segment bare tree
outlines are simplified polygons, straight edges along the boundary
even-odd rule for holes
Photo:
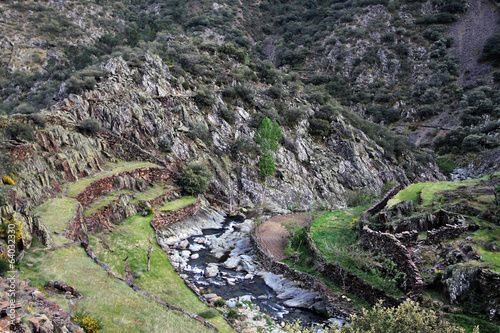
[[[146,252],[147,254],[147,271],[150,271],[150,263],[152,252],[158,251],[152,248],[154,247],[152,240],[152,235],[150,234],[148,234],[148,238],[149,244],[147,249],[145,249],[135,244],[130,244]]]

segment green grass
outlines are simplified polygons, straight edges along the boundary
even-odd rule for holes
[[[388,208],[400,202],[405,201],[411,201],[418,204],[418,198],[419,192],[421,192],[422,204],[424,206],[429,206],[436,197],[436,193],[447,190],[452,190],[457,188],[461,186],[469,186],[479,184],[483,180],[487,179],[490,176],[486,176],[478,179],[472,179],[466,180],[459,182],[452,182],[448,181],[442,182],[429,182],[413,184],[400,191],[397,195],[388,202]]]
[[[492,323],[482,319],[478,318],[479,314],[476,316],[471,316],[460,314],[449,314],[449,319],[451,323],[461,327],[465,329],[468,333],[472,333],[475,327],[479,325],[479,332],[484,333],[496,333],[500,332],[500,327]]]
[[[186,205],[193,203],[198,198],[192,197],[184,197],[167,203],[158,210],[163,211],[171,211],[176,210]]]
[[[356,275],[377,288],[385,290],[389,294],[398,297],[402,296],[402,292],[397,288],[394,282],[387,278],[383,277],[372,267],[372,263],[376,260],[370,252],[365,251],[360,247],[356,245],[358,239],[357,233],[351,228],[363,211],[370,206],[366,205],[348,209],[329,212],[317,218],[311,225],[310,230],[310,234],[318,249],[329,262],[333,262],[341,265],[347,270]],[[366,269],[369,265],[371,267]]]
[[[318,246],[327,238],[329,242],[341,245],[346,245],[353,244],[356,240],[357,234],[352,229],[353,221],[358,219],[362,212],[370,206],[368,205],[342,210],[338,210],[326,213],[314,220],[310,227],[310,232],[311,236]]]
[[[200,324],[186,316],[167,309],[139,293],[135,292],[124,283],[110,276],[89,258],[80,247],[72,247],[54,251],[33,253],[29,250],[21,265],[21,279],[30,279],[34,285],[39,284],[44,285],[50,280],[61,280],[76,288],[85,296],[77,302],[74,311],[83,310],[93,316],[102,318],[105,327],[103,332],[121,333],[136,332],[169,332],[173,333],[184,332],[213,332]],[[50,300],[56,302],[68,312],[67,301],[62,294],[50,295]],[[186,289],[182,287],[180,283],[174,283],[179,288],[177,292],[185,297],[190,298]],[[162,285],[171,285],[171,277],[167,277],[162,281]]]
[[[137,245],[144,249],[148,249],[148,235],[155,235],[151,225],[152,215],[144,217],[139,214],[122,221],[113,233],[109,233],[104,238],[104,242],[116,253],[112,253],[103,247],[99,239],[91,236],[90,243],[99,259],[106,263],[115,271],[125,277],[125,263],[123,259],[128,256],[127,262],[130,264],[130,268],[136,277],[134,284],[139,287],[159,297],[163,300],[197,314],[207,311],[208,307],[199,301],[195,294],[185,286],[184,282],[173,269],[169,262],[167,253],[161,250],[153,237],[154,248],[156,251],[152,253],[151,264],[151,271],[147,272],[147,259],[146,252],[133,245]],[[222,317],[218,315],[209,321],[224,332],[233,332]]]
[[[135,161],[133,162],[127,162],[111,163],[109,162],[104,165],[105,171],[98,173],[92,177],[86,178],[81,179],[68,185],[68,196],[73,197],[77,195],[93,182],[101,178],[125,171],[130,171],[142,167],[153,167],[158,165],[148,162],[139,162]]]
[[[34,215],[38,215],[42,223],[47,226],[51,230],[59,233],[64,234],[64,230],[73,216],[76,208],[76,204],[73,198],[63,197],[61,198],[53,198],[46,201],[34,210]]]

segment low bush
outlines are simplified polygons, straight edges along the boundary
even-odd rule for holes
[[[183,187],[186,192],[191,195],[195,195],[203,193],[207,191],[208,189],[210,178],[210,174],[207,167],[205,165],[198,163],[191,163],[184,169],[182,175],[179,180],[179,184]]]
[[[309,125],[310,123],[309,129],[309,133],[314,136],[322,137],[328,135],[330,131],[330,124],[328,121],[321,119],[316,119],[314,118],[309,120]]]
[[[30,125],[22,123],[16,122],[11,122],[6,128],[6,132],[7,136],[11,139],[22,139],[28,141],[33,141],[34,139],[33,133],[33,129]]]
[[[7,185],[15,185],[15,184],[14,180],[10,177],[9,176],[5,176],[2,178],[2,182]]]
[[[209,309],[209,310],[204,311],[200,313],[199,312],[199,316],[205,319],[210,319],[215,317],[219,314],[218,313],[217,311],[213,309]]]
[[[98,132],[101,128],[101,126],[100,122],[95,119],[87,118],[86,118],[77,126],[78,130],[83,134],[88,135],[93,135]]]
[[[76,314],[72,317],[72,321],[76,323],[79,326],[86,332],[84,333],[96,333],[101,332],[104,326],[101,318],[95,317],[83,311],[79,311],[75,313]]]

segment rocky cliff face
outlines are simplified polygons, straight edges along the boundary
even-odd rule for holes
[[[310,208],[319,201],[329,206],[339,206],[345,204],[347,195],[358,190],[377,192],[385,182],[395,180],[406,185],[410,181],[396,160],[386,159],[383,149],[370,140],[360,131],[353,128],[339,115],[331,122],[332,132],[323,142],[308,135],[306,120],[300,121],[296,126],[283,128],[284,138],[276,155],[277,174],[265,183],[258,179],[258,154],[238,149],[238,143],[245,138],[252,147],[256,144],[252,140],[255,129],[248,125],[255,108],[230,105],[223,100],[215,87],[215,102],[211,109],[200,109],[193,101],[194,92],[177,86],[171,73],[160,57],[147,53],[142,68],[131,68],[121,57],[110,59],[101,68],[110,72],[110,77],[99,84],[97,88],[80,95],[72,95],[62,103],[52,108],[51,113],[59,114],[77,123],[87,117],[99,120],[105,129],[120,138],[124,138],[181,168],[187,161],[200,160],[209,164],[213,172],[211,191],[219,198],[243,206],[252,206],[257,203],[266,204],[279,209],[293,207],[305,209]],[[199,123],[209,129],[203,139],[189,135]],[[235,123],[230,125],[220,114],[223,109],[235,110]],[[422,169],[421,178],[430,181],[440,174],[429,169]],[[172,152],[167,154],[161,153],[159,147],[161,140],[169,140]],[[256,89],[256,100],[265,93]],[[408,162],[416,164],[409,155],[405,157]],[[309,112],[313,112],[315,106],[311,104]],[[291,107],[297,101],[289,101]]]

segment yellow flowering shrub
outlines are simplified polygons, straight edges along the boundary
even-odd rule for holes
[[[79,326],[86,332],[84,333],[97,333],[102,331],[103,327],[102,320],[99,318],[94,317],[85,312],[79,311],[72,317],[72,321]]]
[[[15,184],[14,180],[10,177],[8,176],[4,176],[2,179],[3,183],[9,185],[15,185]]]

